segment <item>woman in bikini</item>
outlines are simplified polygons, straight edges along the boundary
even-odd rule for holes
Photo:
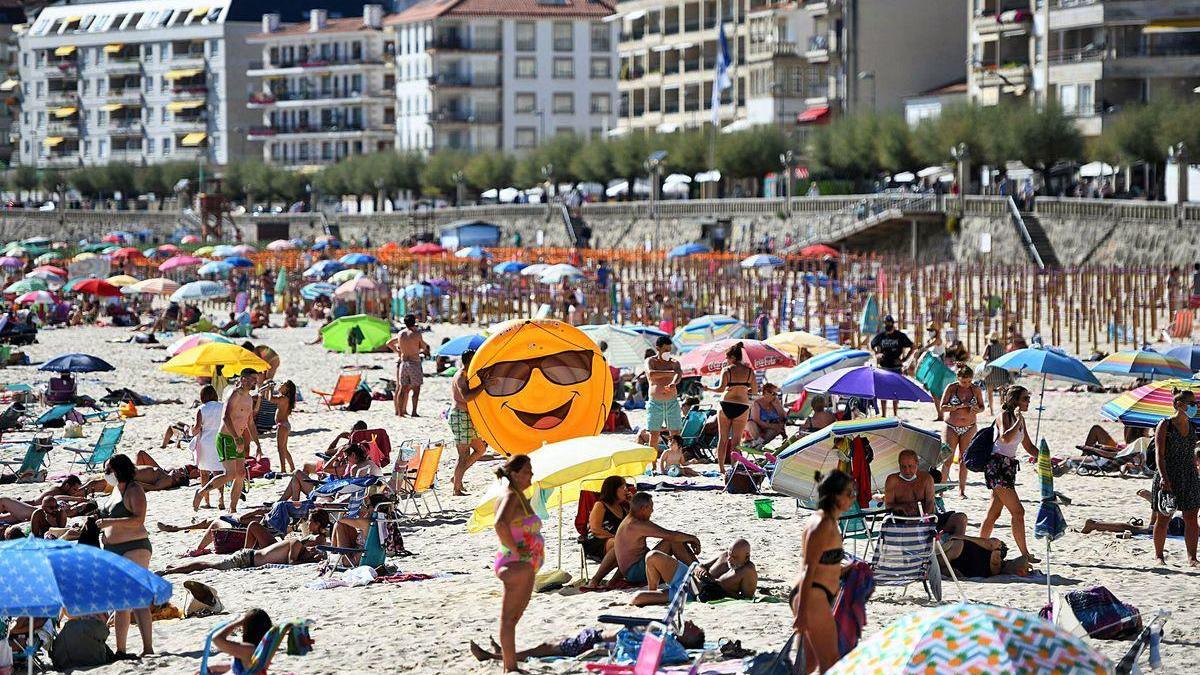
[[[613,549],[616,531],[628,513],[629,507],[630,492],[624,478],[620,476],[609,476],[602,482],[598,497],[589,514],[587,536],[582,545],[586,554],[593,559],[600,560],[599,565],[589,584],[593,587],[598,586],[617,565]]]
[[[942,467],[942,476],[949,478],[949,471],[957,453],[959,460],[958,480],[960,496],[966,498],[965,490],[967,470],[962,460],[971,441],[977,430],[977,415],[984,410],[982,389],[973,382],[974,372],[969,366],[963,365],[957,369],[957,380],[946,387],[941,400],[941,408],[946,416],[946,427],[944,433],[944,441],[951,451]]]
[[[515,629],[531,598],[536,574],[544,559],[544,543],[541,531],[541,521],[524,495],[524,491],[532,484],[532,463],[526,455],[515,455],[496,471],[498,478],[507,481],[507,488],[496,506],[495,528],[500,544],[494,563],[494,573],[503,582],[502,602],[499,631],[504,672],[517,672],[517,654],[515,642]]]
[[[718,442],[717,451],[718,469],[723,475],[726,457],[736,447],[742,436],[749,417],[751,398],[758,390],[753,370],[743,362],[743,350],[741,342],[733,344],[726,353],[726,365],[721,372],[718,387],[704,387],[707,391],[723,393],[718,416]]]
[[[839,658],[837,629],[833,615],[833,608],[840,585],[844,552],[839,526],[839,516],[854,503],[854,489],[851,477],[843,472],[835,470],[820,480],[818,487],[818,510],[809,520],[804,532],[803,561],[800,575],[791,592],[790,603],[794,616],[794,630],[801,637],[806,664],[816,664],[821,673],[828,671]]]
[[[290,423],[289,418],[294,409],[297,393],[295,383],[288,379],[276,390],[272,390],[268,396],[270,402],[277,406],[275,414],[277,447],[279,458],[279,472],[289,472],[295,470],[294,462],[288,448],[288,439],[290,432]]]
[[[152,550],[148,532],[145,527],[146,497],[144,489],[135,478],[137,470],[133,462],[125,454],[117,454],[108,460],[104,478],[113,489],[109,497],[100,501],[94,518],[96,527],[102,532],[102,549],[124,557],[148,570]],[[142,656],[153,654],[152,619],[149,608],[132,610],[137,616],[137,622],[143,645]],[[118,656],[124,655],[131,619],[131,610],[117,611],[115,617],[115,631],[116,651]]]

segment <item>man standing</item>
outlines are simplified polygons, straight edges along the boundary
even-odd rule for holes
[[[883,320],[884,326],[883,331],[875,335],[870,344],[872,351],[876,354],[879,367],[898,374],[902,372],[904,365],[912,350],[914,344],[907,335],[896,328],[894,318],[890,315],[886,315]],[[893,415],[898,415],[898,401],[893,401]],[[886,415],[886,401],[881,412]]]
[[[631,498],[629,514],[618,528],[614,538],[614,549],[619,569],[626,580],[634,584],[646,583],[648,591],[658,591],[660,583],[666,583],[672,580],[680,563],[688,565],[696,561],[696,556],[701,550],[699,539],[693,535],[665,529],[652,522],[653,504],[652,496],[646,492],[638,492]],[[653,549],[648,549],[647,538],[658,538],[661,542]]]
[[[416,317],[412,314],[407,314],[404,318],[405,328],[394,338],[387,343],[387,347],[397,355],[397,389],[394,401],[395,415],[405,417],[408,397],[411,391],[412,397],[411,416],[418,417],[417,409],[420,390],[423,382],[421,363],[422,356],[430,356],[430,349],[416,326]]]
[[[451,383],[453,407],[449,414],[448,421],[455,440],[458,457],[453,476],[453,494],[457,496],[467,495],[462,482],[466,471],[486,453],[487,445],[478,434],[470,417],[468,405],[483,389],[482,382],[478,388],[471,388],[467,374],[471,360],[475,354],[475,350],[466,350],[461,356],[461,365]]]
[[[226,484],[231,484],[229,513],[235,513],[242,494],[245,478],[245,461],[248,455],[249,442],[258,440],[254,422],[254,403],[249,393],[256,387],[258,374],[248,367],[241,372],[237,387],[230,390],[224,404],[221,415],[222,425],[216,437],[217,454],[224,470],[222,474],[216,476],[206,484],[198,488],[193,498],[193,509],[198,510],[201,500],[213,489],[221,490]]]
[[[660,434],[665,429],[672,435],[678,434],[682,429],[682,418],[677,388],[682,376],[682,370],[678,361],[670,356],[673,346],[671,338],[667,336],[660,336],[656,341],[657,354],[646,359],[645,365],[649,387],[649,399],[647,403],[647,428],[650,434],[650,446],[657,449],[660,439]]]

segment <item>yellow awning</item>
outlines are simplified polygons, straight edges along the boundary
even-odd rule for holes
[[[56,118],[65,118],[75,114],[77,112],[77,108],[68,106],[69,107],[61,107],[54,110],[53,113]]]
[[[77,47],[72,45],[69,45],[56,48],[54,52],[55,56],[68,56],[74,53]]]
[[[46,147],[54,147],[63,142],[65,138],[61,137],[47,137],[43,142]]]
[[[172,112],[178,112],[198,108],[205,105],[205,101],[176,101],[168,103],[167,109]]]
[[[77,23],[82,21],[83,16],[73,16],[66,19],[65,20],[66,23]]]
[[[178,69],[167,72],[164,76],[167,80],[185,79],[199,74],[203,72],[203,69],[199,68],[189,68],[185,69]]]
[[[109,54],[119,53],[122,49],[124,45],[122,44],[114,44],[107,44],[103,49],[104,53]]]
[[[108,112],[113,112],[119,110],[125,106],[119,103],[109,103],[101,106],[101,110]]]
[[[180,142],[180,145],[187,147],[193,147],[197,146],[205,140],[208,134],[201,132],[197,132],[195,133],[190,133],[184,136]]]
[[[209,11],[210,7],[198,7],[200,8],[193,9],[190,14],[190,18],[194,18],[206,15]]]
[[[1190,19],[1177,19],[1159,20],[1149,23],[1143,30],[1143,34],[1157,34],[1183,32],[1200,31],[1200,18],[1194,18]]]
[[[0,84],[0,91],[10,91],[18,86],[19,82],[17,79],[10,78],[1,83]]]

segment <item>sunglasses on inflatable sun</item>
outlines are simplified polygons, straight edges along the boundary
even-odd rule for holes
[[[529,360],[500,362],[480,370],[478,374],[486,392],[493,397],[502,397],[514,395],[522,390],[528,382],[533,370],[540,370],[547,380],[559,386],[567,386],[581,383],[591,378],[593,352],[588,350],[562,352]]]

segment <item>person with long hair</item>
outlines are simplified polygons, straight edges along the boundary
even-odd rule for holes
[[[1159,515],[1154,519],[1153,536],[1156,560],[1165,565],[1164,548],[1169,522],[1175,510],[1181,511],[1184,525],[1184,537],[1189,565],[1193,567],[1200,565],[1197,559],[1197,541],[1200,530],[1197,520],[1197,513],[1200,508],[1200,478],[1196,465],[1197,430],[1191,419],[1197,417],[1196,397],[1193,391],[1176,391],[1173,398],[1174,414],[1169,418],[1160,421],[1155,430],[1155,455],[1157,471],[1152,484],[1152,502]]]
[[[104,479],[112,488],[112,493],[107,499],[99,500],[96,514],[91,517],[102,534],[102,548],[112,553],[125,557],[140,566],[148,569],[153,549],[145,525],[147,501],[143,488],[135,479],[137,470],[133,462],[125,454],[116,454],[107,461]],[[134,609],[143,646],[142,656],[153,654],[152,619],[150,608]],[[131,610],[121,610],[115,614],[115,630],[116,652],[119,657],[125,654],[131,618]]]
[[[758,393],[758,387],[753,370],[743,362],[743,347],[741,342],[737,342],[726,351],[726,364],[720,373],[720,381],[716,387],[704,387],[709,391],[723,394],[718,415],[718,443],[717,450],[718,470],[724,474],[726,456],[737,447],[748,421],[752,396]]]
[[[290,415],[294,410],[297,397],[297,389],[294,381],[288,380],[269,393],[268,398],[276,407],[275,415],[277,448],[279,459],[279,472],[289,472],[295,470],[294,461],[288,448],[288,441],[290,433]]]
[[[836,469],[823,477],[819,477],[818,492],[818,508],[805,526],[803,537],[803,560],[799,577],[793,586],[789,602],[794,615],[794,629],[801,640],[806,663],[816,665],[821,673],[828,671],[839,658],[837,627],[834,620],[833,607],[839,588],[843,568],[842,563],[845,554],[838,519],[854,502],[853,479],[847,474]]]
[[[506,489],[497,504],[494,528],[500,543],[494,562],[494,572],[503,584],[499,633],[504,672],[517,672],[516,628],[531,598],[536,574],[544,559],[544,541],[541,532],[541,520],[523,493],[532,485],[533,472],[531,462],[527,455],[514,455],[496,472],[497,477],[507,482]]]
[[[620,476],[609,476],[603,482],[596,501],[589,513],[587,538],[582,543],[586,555],[600,559],[600,564],[588,585],[597,587],[602,581],[617,565],[614,549],[616,531],[628,513],[630,492],[624,478]]]
[[[243,617],[224,626],[213,636],[212,645],[218,651],[228,655],[233,659],[229,665],[219,664],[210,665],[208,669],[210,673],[224,673],[228,672],[241,673],[250,663],[259,644],[272,627],[272,619],[263,609],[255,608],[247,611]],[[242,633],[242,641],[235,641],[231,639],[233,632],[240,628]]]
[[[1011,530],[1014,541],[1020,553],[1030,563],[1040,562],[1027,548],[1024,509],[1015,488],[1016,475],[1020,465],[1015,453],[1019,447],[1031,456],[1036,457],[1037,450],[1027,431],[1026,421],[1023,413],[1028,410],[1031,399],[1030,393],[1025,387],[1013,385],[1006,390],[1002,404],[1002,413],[996,424],[996,434],[992,455],[984,469],[986,486],[993,491],[988,511],[980,529],[980,538],[989,539],[995,523],[1005,508],[1011,515]]]
[[[958,481],[960,497],[965,497],[967,470],[963,460],[967,449],[977,430],[977,415],[984,410],[984,395],[981,388],[973,383],[974,371],[970,366],[962,365],[958,368],[956,381],[948,385],[943,392],[940,408],[946,417],[946,427],[942,438],[951,452],[942,466],[942,475],[947,478],[951,477],[949,471],[957,453],[959,461]]]

